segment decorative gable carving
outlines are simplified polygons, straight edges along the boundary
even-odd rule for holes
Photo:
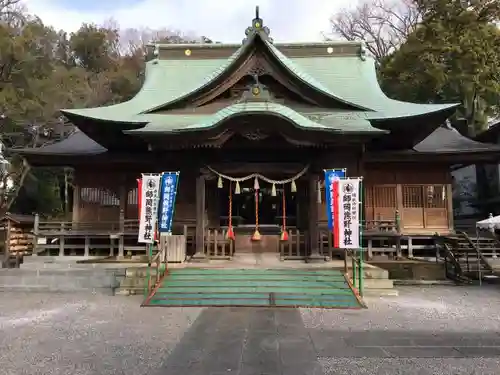
[[[263,59],[256,56],[254,56],[251,60],[250,62],[250,66],[246,74],[248,75],[260,77],[266,74],[271,75],[272,73],[268,66],[264,63]]]

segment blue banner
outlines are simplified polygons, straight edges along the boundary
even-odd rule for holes
[[[325,193],[326,207],[328,222],[328,226],[330,230],[333,230],[334,225],[333,222],[335,206],[334,204],[333,187],[333,182],[338,179],[346,178],[346,168],[342,169],[336,169],[324,170],[325,178]]]
[[[161,177],[160,192],[160,203],[158,213],[159,218],[158,223],[158,229],[160,233],[171,233],[174,213],[175,209],[175,204],[179,178],[179,172],[164,172]]]

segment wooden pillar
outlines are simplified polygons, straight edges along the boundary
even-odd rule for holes
[[[196,180],[196,251],[191,260],[198,261],[202,261],[206,259],[204,248],[205,232],[205,180],[204,176],[198,176]]]
[[[10,254],[10,245],[11,227],[11,223],[10,219],[6,218],[5,221],[5,231],[4,236],[5,234],[4,244],[3,267],[8,268],[9,268]]]
[[[119,188],[119,234],[118,253],[118,257],[124,258],[124,244],[125,220],[125,216],[128,200],[128,191],[125,179],[122,179]],[[114,241],[114,239],[110,239],[110,247]]]
[[[446,188],[445,194],[447,211],[448,223],[449,231],[452,232],[454,231],[454,222],[453,207],[452,184],[447,184],[445,188]]]
[[[404,219],[401,214],[404,210],[404,202],[403,189],[403,185],[399,183],[397,184],[396,185],[396,207],[395,218],[396,216],[396,212],[398,213],[399,225],[400,230],[404,229],[405,224],[404,223]]]
[[[318,192],[318,177],[314,174],[310,174],[308,181],[309,195],[308,199],[309,203],[308,217],[309,225],[309,241],[310,253],[307,259],[308,262],[317,261],[324,261],[326,258],[319,253],[318,240],[318,208],[319,204],[317,200]]]
[[[81,195],[81,190],[80,185],[76,184],[73,189],[73,199],[72,218],[72,222],[75,223],[80,221],[80,215]]]
[[[39,248],[38,244],[39,234],[39,224],[40,218],[38,214],[35,214],[33,230],[33,247],[32,256],[38,256],[38,252]]]

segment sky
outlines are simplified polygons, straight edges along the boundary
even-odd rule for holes
[[[322,41],[322,32],[329,32],[329,17],[339,9],[354,4],[356,0],[191,0],[24,0],[25,4],[31,12],[37,15],[47,24],[70,32],[76,30],[84,22],[98,24],[110,19],[117,21],[121,28],[167,28],[193,34],[206,36],[214,40],[224,42],[241,42],[244,36],[244,31],[254,17],[256,4],[260,6],[260,16],[271,30],[271,36],[277,41],[283,42],[292,41]]]

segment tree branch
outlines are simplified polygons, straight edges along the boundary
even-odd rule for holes
[[[420,20],[421,16],[420,12],[412,0],[372,0],[360,3],[353,9],[343,9],[331,17],[331,29],[333,34],[350,41],[361,41],[365,42],[367,48],[377,61],[379,61],[393,51],[403,43],[414,30]]]

